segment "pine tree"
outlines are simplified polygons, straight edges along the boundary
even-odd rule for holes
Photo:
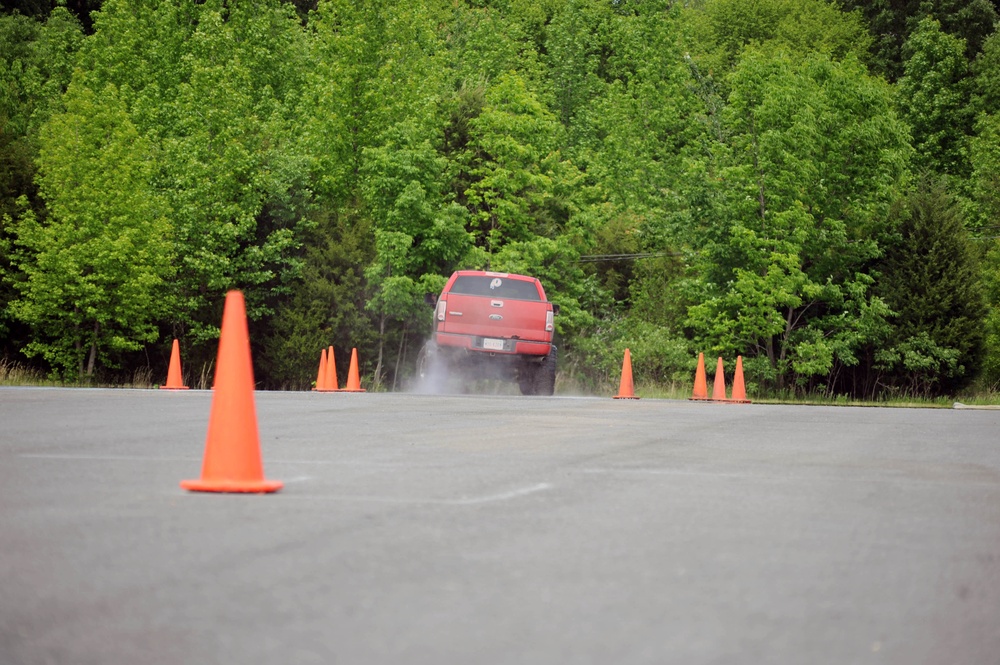
[[[887,251],[877,289],[895,314],[892,338],[876,355],[877,362],[888,372],[882,382],[907,394],[927,396],[953,393],[969,383],[982,360],[984,336],[985,301],[978,257],[966,230],[961,212],[942,181],[922,178],[899,210],[900,220],[898,242]]]

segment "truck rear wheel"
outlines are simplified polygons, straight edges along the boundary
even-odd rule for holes
[[[552,396],[554,393],[557,359],[557,347],[553,345],[548,355],[540,367],[537,376],[536,374],[535,395]]]
[[[432,341],[428,341],[424,345],[418,355],[416,367],[417,371],[417,391],[423,393],[446,393],[446,384],[448,377],[448,368],[445,360],[441,355],[436,344]]]
[[[550,396],[554,394],[555,379],[557,359],[557,348],[552,346],[549,353],[541,363],[524,363],[518,375],[518,383],[522,395],[535,395]]]

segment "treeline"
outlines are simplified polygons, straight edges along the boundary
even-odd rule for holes
[[[246,293],[258,383],[267,388],[308,388],[322,347],[359,348],[369,386],[405,387],[431,318],[422,298],[458,267],[536,274],[562,311],[557,320],[563,375],[585,385],[613,377],[628,346],[639,378],[658,381],[689,380],[697,353],[743,358],[750,389],[879,396],[952,394],[978,380],[985,390],[1000,384],[1000,44],[995,3],[943,0],[881,4],[811,0],[704,0],[465,0],[262,2],[106,0],[102,3],[30,3],[0,15],[0,353],[67,380],[119,381],[143,367],[164,374],[172,338],[180,339],[187,372],[196,374],[213,361],[224,292],[235,287]]]

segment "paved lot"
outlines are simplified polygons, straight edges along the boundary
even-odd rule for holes
[[[199,476],[211,392],[0,389],[0,663],[144,664],[191,663],[929,663],[1000,664],[1000,412],[712,405],[676,401],[364,394],[257,393],[257,404],[266,476],[287,483],[282,493],[264,496],[186,494],[177,482]]]

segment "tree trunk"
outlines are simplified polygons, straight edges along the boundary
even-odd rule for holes
[[[786,357],[792,330],[793,328],[793,320],[794,308],[789,307],[786,316],[786,328],[781,341],[781,347],[779,355],[779,359],[783,361]]]
[[[92,341],[89,354],[86,371],[86,375],[88,378],[92,377],[95,368],[97,349],[97,343],[100,326],[100,323],[95,322]]]
[[[392,387],[392,391],[395,392],[399,374],[399,368],[402,356],[404,351],[406,338],[407,324],[404,322],[395,365],[393,382]]]
[[[374,374],[374,382],[376,390],[381,384],[381,379],[383,360],[383,353],[385,334],[385,328],[386,318],[384,312],[380,314],[379,325],[379,337],[377,362]]]

